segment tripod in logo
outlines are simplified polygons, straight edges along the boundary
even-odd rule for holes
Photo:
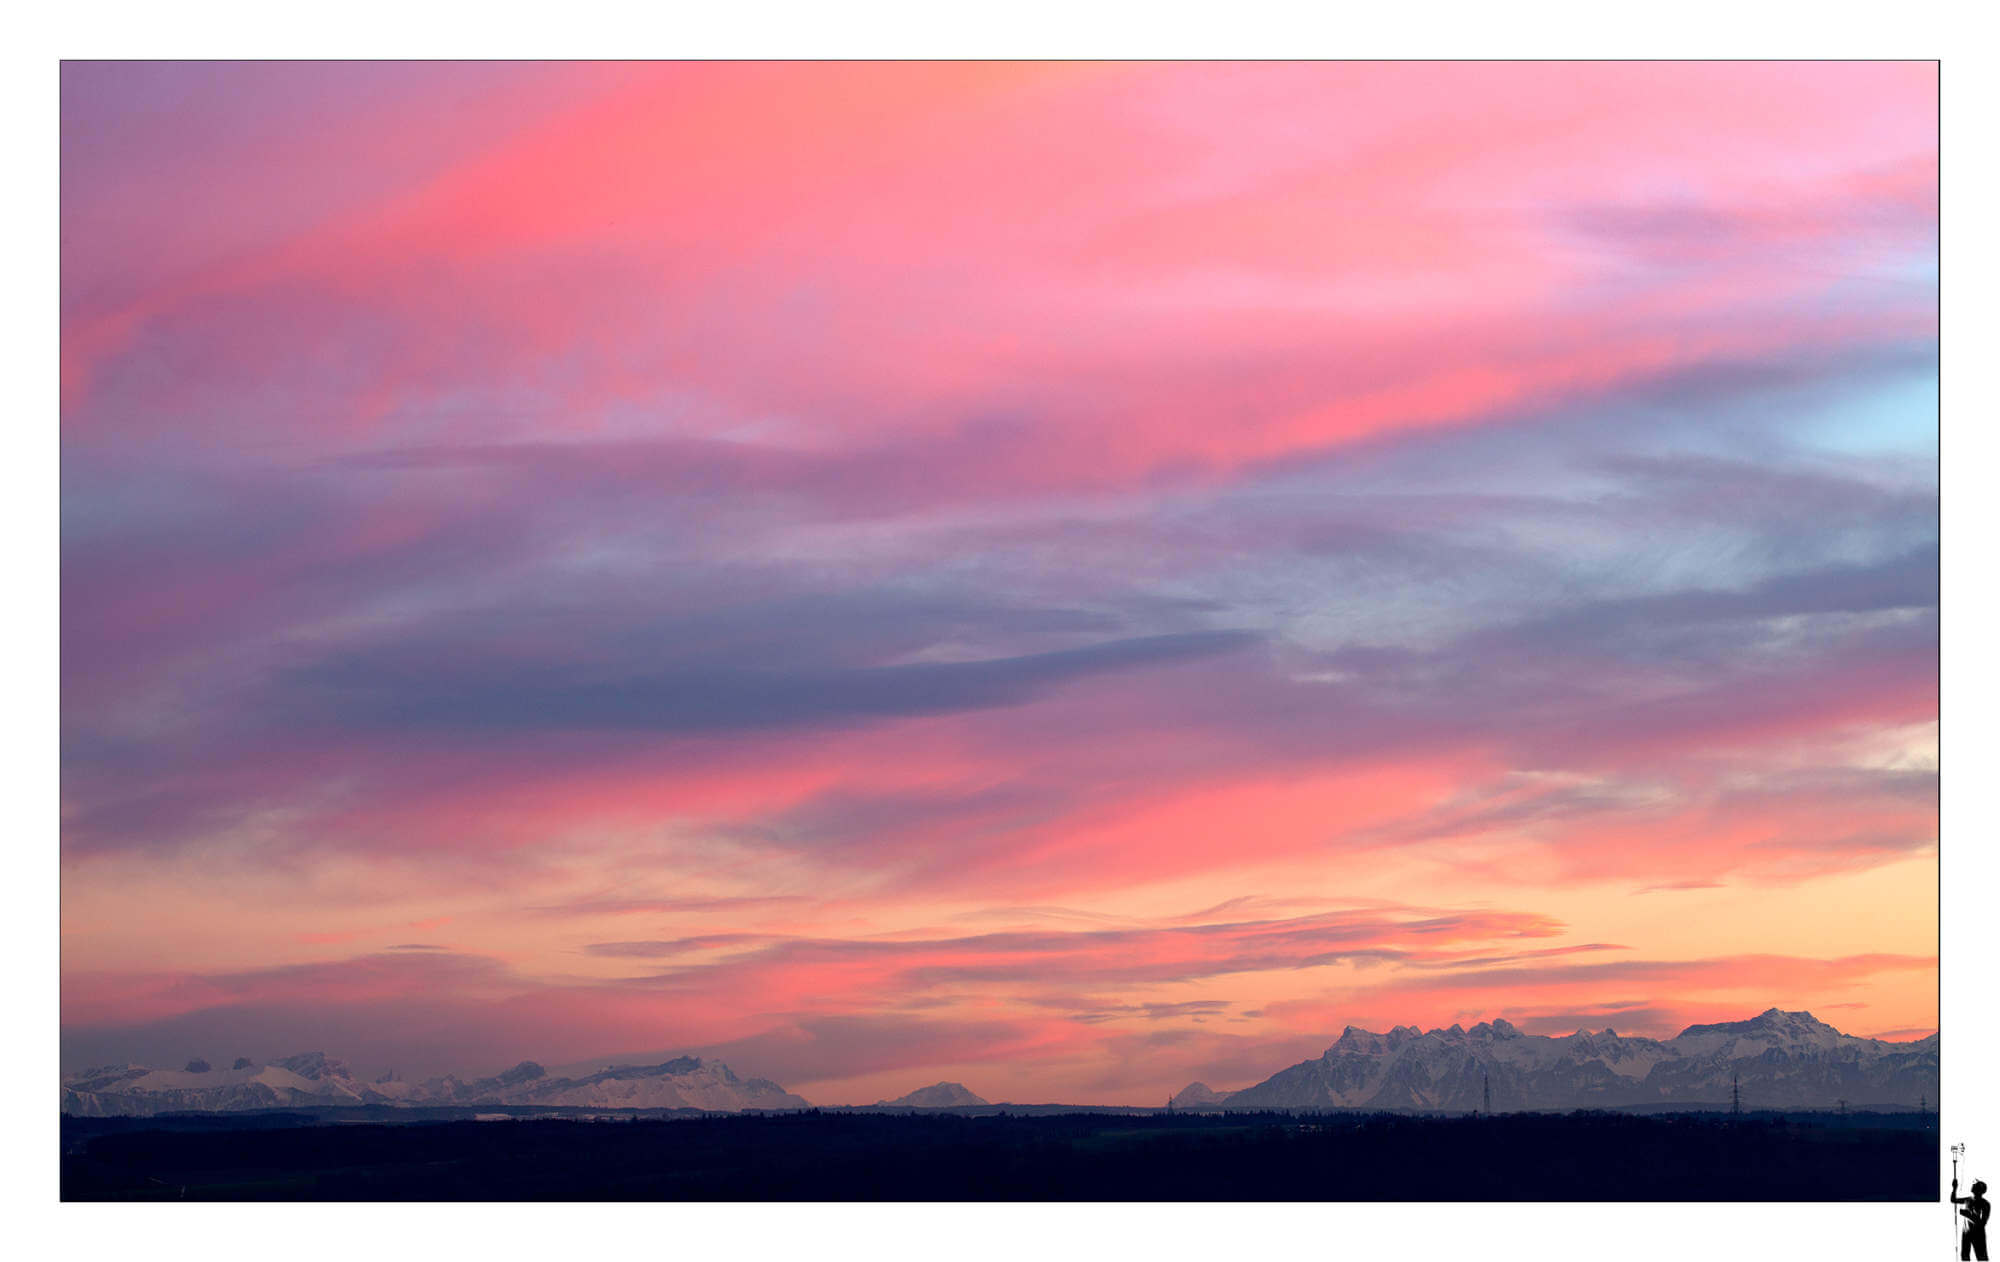
[[[1985,1195],[1986,1183],[1974,1179],[1968,1196],[1960,1197],[1958,1167],[1967,1150],[1963,1143],[1951,1145],[1952,1175],[1950,1206],[1954,1213],[1954,1226],[1959,1244],[1959,1257],[1963,1260],[1977,1259],[1983,1262],[1987,1259],[1986,1226],[1991,1213],[1991,1206]]]

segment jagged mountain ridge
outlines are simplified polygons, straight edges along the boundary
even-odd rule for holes
[[[1939,1089],[1939,1035],[1904,1044],[1849,1036],[1805,1013],[1771,1009],[1749,1020],[1690,1026],[1670,1040],[1620,1036],[1612,1029],[1554,1037],[1524,1034],[1505,1020],[1426,1031],[1401,1025],[1384,1034],[1348,1027],[1323,1056],[1291,1066],[1248,1088],[1218,1096],[1197,1082],[1175,1097],[1175,1107],[1220,1108],[1476,1110],[1483,1107],[1488,1089],[1494,1110],[1727,1104],[1736,1081],[1748,1108],[1834,1108],[1843,1100],[1856,1107],[1912,1108],[1926,1098],[1935,1105]]]
[[[1323,1056],[1289,1067],[1242,1091],[1218,1092],[1196,1082],[1172,1098],[1176,1109],[1478,1109],[1489,1086],[1495,1110],[1724,1105],[1737,1078],[1748,1108],[1832,1108],[1843,1098],[1855,1107],[1909,1108],[1926,1098],[1935,1106],[1939,1089],[1939,1036],[1901,1044],[1849,1036],[1811,1016],[1771,1009],[1750,1020],[1690,1026],[1670,1040],[1620,1036],[1612,1029],[1554,1037],[1524,1034],[1505,1020],[1426,1032],[1404,1025],[1383,1034],[1348,1027]],[[348,1105],[533,1105],[574,1108],[686,1108],[717,1111],[804,1109],[811,1104],[768,1079],[741,1079],[722,1062],[689,1057],[553,1075],[532,1061],[469,1083],[451,1074],[413,1084],[391,1074],[364,1084],[341,1062],[316,1052],[259,1064],[241,1057],[225,1070],[197,1060],[179,1071],[128,1065],[87,1069],[62,1080],[62,1112],[90,1116]],[[987,1103],[957,1083],[938,1083],[874,1107],[931,1108],[978,1107]]]
[[[576,1077],[551,1077],[541,1065],[527,1060],[497,1075],[466,1082],[451,1074],[412,1084],[388,1074],[372,1083],[357,1082],[344,1063],[314,1052],[257,1065],[241,1058],[230,1070],[161,1070],[138,1066],[95,1068],[65,1077],[62,1084],[62,1112],[82,1116],[142,1115],[186,1111],[225,1112],[269,1108],[356,1105],[527,1105],[582,1108],[696,1109],[725,1112],[809,1108],[809,1102],[764,1078],[741,1079],[723,1062],[684,1056],[654,1065],[623,1065]]]

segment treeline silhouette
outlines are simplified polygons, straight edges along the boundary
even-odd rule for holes
[[[811,1113],[593,1122],[552,1118],[327,1124],[314,1115],[63,1120],[63,1199],[394,1200],[1348,1200],[1923,1200],[1938,1199],[1939,1150],[1935,1114],[1631,1115],[1592,1112],[1459,1118],[1344,1114],[1284,1117],[1270,1114],[981,1116]]]

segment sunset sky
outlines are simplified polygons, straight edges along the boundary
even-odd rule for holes
[[[1344,1028],[1509,1019],[1528,1031],[1673,1035],[1686,1024],[1801,1008],[1848,1032],[1903,1040],[1937,1029],[1937,70],[1933,64],[65,64],[62,76],[62,1055],[64,1066],[324,1052],[409,1077],[653,1052],[711,1055],[825,1104],[864,1103],[950,1078],[993,1100],[1153,1105],[1191,1080],[1236,1089],[1324,1049]]]

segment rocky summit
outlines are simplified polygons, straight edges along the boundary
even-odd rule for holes
[[[1525,1034],[1505,1020],[1423,1031],[1403,1025],[1381,1034],[1349,1026],[1322,1056],[1288,1067],[1243,1090],[1219,1094],[1196,1082],[1173,1099],[1176,1108],[1478,1110],[1489,1104],[1494,1111],[1629,1107],[1727,1107],[1738,1090],[1744,1108],[1818,1109],[1839,1107],[1908,1109],[1939,1098],[1939,1036],[1899,1043],[1847,1035],[1805,1013],[1770,1009],[1749,1020],[1690,1026],[1670,1040],[1623,1036],[1609,1028],[1555,1037]]]

